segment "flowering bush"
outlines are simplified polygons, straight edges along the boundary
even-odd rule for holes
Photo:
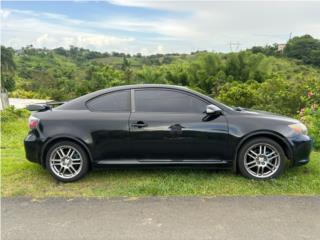
[[[315,108],[317,109],[308,108],[304,110],[303,115],[301,119],[308,127],[309,131],[309,135],[313,138],[314,142],[314,145],[315,149],[320,149],[320,107]]]
[[[313,138],[314,142],[314,145],[315,149],[320,149],[320,105],[319,100],[313,92],[309,91],[307,95],[308,103],[309,107],[308,107],[301,109],[299,114],[300,116],[301,121],[303,121],[308,127],[309,131],[309,135]]]

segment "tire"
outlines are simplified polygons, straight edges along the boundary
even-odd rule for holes
[[[51,146],[46,155],[46,167],[52,176],[57,180],[63,182],[71,182],[76,181],[80,179],[85,176],[88,171],[89,167],[88,157],[86,153],[83,148],[79,145],[71,141],[61,141]]]
[[[239,152],[238,159],[238,166],[240,171],[244,177],[252,179],[263,180],[274,178],[276,178],[282,174],[285,168],[286,164],[286,157],[284,151],[280,145],[276,142],[268,138],[264,138],[255,138],[245,143],[241,148]]]

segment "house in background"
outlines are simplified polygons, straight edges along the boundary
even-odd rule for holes
[[[277,44],[277,51],[283,53],[284,49],[286,45],[287,44]]]

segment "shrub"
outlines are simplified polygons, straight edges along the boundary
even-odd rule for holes
[[[14,121],[20,118],[27,118],[30,114],[31,113],[27,110],[25,109],[16,109],[12,106],[9,107],[5,109],[6,110],[1,111],[1,122],[4,123],[2,122]]]
[[[318,106],[314,105],[314,106],[309,108],[303,109],[300,111],[300,115],[301,121],[302,121],[308,126],[309,134],[312,138],[314,142],[314,148],[316,149],[320,149],[320,106]]]
[[[259,84],[256,82],[239,83],[239,82],[234,81],[226,84],[221,87],[218,99],[226,104],[233,106],[239,106],[243,107],[250,108],[254,107],[259,100],[259,94],[258,92]]]
[[[10,93],[9,92],[9,96],[13,98],[18,98],[35,99],[49,99],[49,97],[44,94],[42,94],[37,92],[27,91],[23,89],[18,89],[14,91]]]

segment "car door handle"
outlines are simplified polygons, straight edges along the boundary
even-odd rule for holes
[[[175,124],[170,126],[169,125],[169,129],[172,131],[181,131],[184,127],[185,129],[185,127],[179,124]]]
[[[143,128],[148,126],[148,124],[147,124],[142,121],[137,121],[139,122],[133,123],[131,125],[132,127],[139,128]]]

